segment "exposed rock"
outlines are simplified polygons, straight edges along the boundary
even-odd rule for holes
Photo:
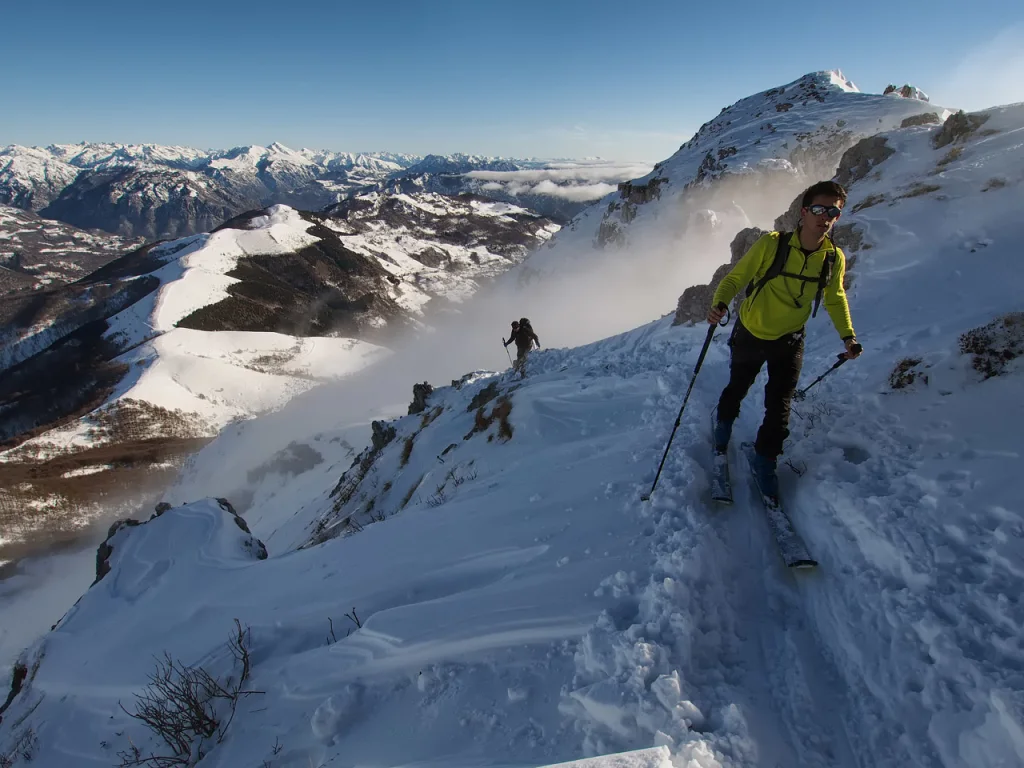
[[[696,323],[704,320],[711,305],[714,290],[710,285],[702,284],[686,288],[678,300],[675,314],[672,324],[674,326],[686,323]]]
[[[28,666],[18,661],[14,666],[12,672],[12,680],[10,690],[5,701],[0,707],[0,724],[3,720],[2,715],[9,707],[13,700],[20,692],[28,675]]]
[[[881,136],[873,136],[861,140],[843,154],[836,172],[835,179],[841,185],[846,186],[867,176],[873,168],[881,163],[894,154],[895,150],[888,146],[886,138]]]
[[[602,248],[610,244],[618,245],[620,246],[625,244],[625,235],[620,226],[617,222],[606,219],[600,223],[596,239],[596,246]]]
[[[934,124],[939,124],[941,121],[937,113],[931,112],[926,113],[922,113],[905,118],[901,123],[900,127],[905,128],[919,125]]]
[[[947,118],[942,127],[933,139],[933,147],[940,148],[964,138],[975,131],[989,119],[989,114],[968,114],[961,110]]]
[[[437,248],[429,247],[418,253],[409,254],[414,258],[427,266],[436,268],[441,267],[451,262],[451,258],[449,254]]]
[[[929,97],[922,91],[914,86],[905,83],[901,88],[893,84],[889,84],[883,92],[884,96],[893,93],[904,98],[915,99],[926,102],[930,101]]]
[[[739,231],[730,244],[731,261],[717,268],[709,284],[692,286],[684,290],[678,301],[672,325],[704,322],[715,291],[722,280],[749,249],[765,232],[759,228],[751,227]],[[738,307],[744,297],[742,290],[733,302],[732,310],[734,314],[738,311]]]
[[[647,203],[660,198],[662,185],[667,183],[668,179],[663,177],[653,178],[643,184],[638,184],[631,181],[618,184],[619,193],[621,198],[629,203],[636,205]]]
[[[109,527],[106,539],[98,546],[96,558],[96,576],[93,585],[99,582],[111,569],[109,561],[114,549],[111,543],[112,539],[123,529],[147,524],[163,516],[173,508],[164,501],[156,506],[156,512],[145,522],[133,519],[126,519],[118,520]],[[216,498],[217,503],[224,512],[231,515],[233,521],[239,529],[250,537],[243,544],[258,560],[266,559],[268,555],[265,545],[258,539],[252,535],[245,520],[238,514],[231,503],[225,498]]]
[[[497,382],[492,382],[481,389],[472,399],[467,408],[467,412],[471,412],[480,408],[498,395],[498,387]]]
[[[109,558],[113,552],[113,548],[109,541],[123,528],[138,526],[142,524],[140,521],[132,519],[123,519],[117,521],[110,526],[108,533],[105,539],[99,546],[97,550],[96,561],[96,575],[93,584],[97,583],[110,571]]]
[[[413,400],[407,409],[410,415],[422,412],[426,409],[426,403],[428,396],[433,392],[433,387],[426,381],[421,384],[418,383],[413,385]]]
[[[372,434],[371,440],[373,449],[376,453],[380,451],[396,437],[396,429],[392,426],[381,421],[375,420],[371,422]]]

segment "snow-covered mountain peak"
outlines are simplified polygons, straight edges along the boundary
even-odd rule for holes
[[[631,243],[631,232],[645,231],[648,239],[656,229],[661,249],[694,231],[691,222],[708,231],[705,222],[719,220],[722,232],[753,225],[769,226],[776,216],[766,204],[777,196],[788,201],[813,180],[832,177],[844,152],[865,136],[898,128],[909,118],[933,112],[929,120],[939,123],[949,112],[918,99],[863,93],[838,70],[809,73],[794,81],[738,100],[707,122],[673,155],[657,165],[650,174],[618,185],[618,190],[582,213],[554,239],[554,248],[532,258],[528,267],[544,271],[559,268],[561,246],[571,253],[581,253],[587,245],[619,247]],[[637,225],[657,217],[661,226],[650,230]],[[697,214],[701,211],[716,211],[715,218]]]

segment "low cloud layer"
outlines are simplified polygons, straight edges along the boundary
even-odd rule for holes
[[[470,178],[485,182],[482,189],[493,192],[501,190],[512,195],[544,195],[579,202],[599,199],[614,191],[618,183],[647,175],[653,169],[649,163],[626,163],[595,160],[591,161],[553,162],[546,168],[506,172],[496,171],[474,171],[466,174]]]

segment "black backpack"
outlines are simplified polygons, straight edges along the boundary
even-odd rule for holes
[[[528,319],[524,317],[520,319],[519,323],[521,329],[525,329],[528,332],[532,332],[532,327]]]
[[[823,264],[821,273],[816,277],[785,272],[784,268],[787,261],[790,248],[789,241],[793,232],[780,232],[776,252],[773,260],[765,274],[759,281],[751,281],[746,290],[746,295],[753,300],[770,280],[782,276],[817,284],[812,317],[816,316],[822,297],[825,288],[831,279],[835,260],[837,256],[835,242],[830,240],[833,249],[827,254]],[[797,306],[802,306],[794,300]]]

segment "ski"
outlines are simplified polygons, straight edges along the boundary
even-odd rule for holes
[[[751,463],[754,455],[754,447],[752,443],[743,443],[742,448],[760,497],[764,505],[770,529],[786,565],[791,568],[811,569],[819,564],[811,557],[803,540],[793,526],[779,499],[762,493]]]
[[[733,504],[733,497],[731,485],[729,465],[727,452],[719,453],[717,451],[713,453],[712,462],[711,491],[711,497],[713,501],[729,504]]]

